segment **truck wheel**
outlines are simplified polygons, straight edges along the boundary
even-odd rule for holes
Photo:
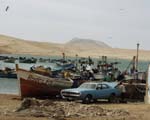
[[[87,104],[91,103],[92,99],[92,96],[91,95],[87,95],[83,100],[83,103],[86,104]]]

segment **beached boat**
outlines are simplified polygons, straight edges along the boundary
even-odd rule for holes
[[[55,96],[60,94],[60,90],[65,88],[69,88],[73,85],[73,81],[70,79],[65,79],[53,78],[42,75],[29,71],[22,69],[21,69],[16,66],[17,72],[18,82],[19,80],[20,95],[22,98],[27,97],[34,97],[51,96]]]

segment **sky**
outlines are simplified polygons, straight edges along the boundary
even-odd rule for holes
[[[141,49],[150,50],[149,43],[150,45],[150,0],[0,0],[0,34],[2,34],[24,39],[27,40],[47,42],[65,43],[75,37],[96,40],[104,42],[109,45],[115,48],[120,48],[135,49],[138,42]],[[8,10],[6,11],[7,6],[9,6]]]

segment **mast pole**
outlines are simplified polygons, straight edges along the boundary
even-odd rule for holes
[[[137,43],[137,50],[136,63],[136,69],[138,72],[138,64],[139,60],[138,62],[139,52],[139,45],[141,44]]]

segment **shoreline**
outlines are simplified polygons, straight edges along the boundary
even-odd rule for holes
[[[19,54],[11,53],[1,53],[3,57],[4,55],[17,56],[24,56],[37,57],[41,57],[41,58],[44,57],[51,57],[49,58],[53,57],[57,57],[60,58],[63,56],[60,54],[42,54],[42,57],[41,54],[39,53],[35,54],[31,52],[31,53],[26,54],[28,53],[17,53]],[[88,58],[89,56],[94,59],[98,59],[103,56],[107,56],[109,60],[110,59],[115,59],[128,60],[132,60],[134,55],[132,56],[127,56],[129,57],[125,56],[118,56],[112,55],[114,56],[105,54],[101,54],[99,55],[79,55],[79,58],[85,57],[83,58]],[[150,61],[150,58],[147,58],[139,56],[139,61],[145,61],[143,62]],[[66,55],[66,57],[71,58],[75,58],[76,57],[75,54],[71,55],[73,54],[68,54],[68,56],[66,52],[67,57]],[[136,53],[135,54],[136,56]]]

